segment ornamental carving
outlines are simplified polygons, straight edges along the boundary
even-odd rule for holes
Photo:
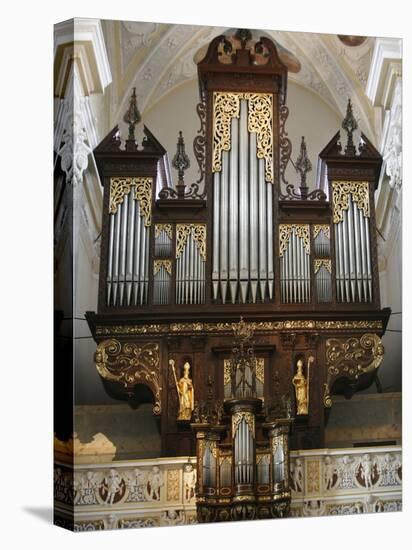
[[[332,403],[330,392],[333,381],[340,377],[345,377],[355,382],[361,375],[372,372],[378,369],[383,359],[384,353],[384,348],[381,340],[379,336],[375,334],[365,334],[360,338],[353,337],[343,340],[332,338],[326,340],[326,351],[327,381],[325,385],[324,398],[324,407],[331,407]]]
[[[188,236],[191,235],[195,243],[200,255],[205,262],[206,258],[206,225],[202,224],[176,224],[176,258],[179,258],[186,244]]]
[[[120,383],[127,394],[132,394],[135,386],[138,384],[145,384],[152,390],[154,397],[154,402],[153,413],[158,416],[161,412],[161,382],[159,348],[158,343],[145,343],[139,344],[126,342],[122,343],[115,339],[105,340],[98,345],[95,355],[96,367],[101,377],[105,380]]]
[[[333,181],[332,184],[333,206],[333,222],[336,224],[343,221],[343,211],[348,210],[349,206],[349,197],[351,194],[352,201],[356,203],[359,210],[362,210],[364,217],[370,217],[369,190],[369,183],[365,181]]]
[[[272,120],[273,114],[272,95],[261,93],[223,92],[214,92],[214,108],[213,147],[213,155],[212,172],[220,172],[222,168],[222,151],[230,151],[231,147],[231,122],[232,118],[239,118],[240,114],[240,100],[244,99],[248,100],[248,132],[256,132],[257,142],[257,158],[265,160],[265,181],[273,183],[273,128]]]
[[[321,267],[324,267],[330,274],[332,269],[331,264],[331,260],[329,259],[315,259],[314,262],[314,270],[315,274],[318,272]]]
[[[163,259],[161,260],[157,259],[159,260],[154,260],[154,265],[153,272],[155,276],[159,271],[162,267],[170,276],[172,272],[172,264],[171,260],[165,260]]]
[[[255,433],[255,418],[253,414],[248,412],[237,412],[232,417],[232,438],[234,439],[236,433],[239,425],[244,418],[253,437]]]
[[[321,224],[323,225],[314,225],[313,228],[313,238],[316,239],[320,232],[324,232],[323,233],[328,239],[330,239],[330,227],[329,225],[325,225]]]
[[[158,239],[162,232],[166,233],[166,234],[171,241],[172,239],[172,225],[170,224],[155,224],[155,238]]]
[[[178,334],[184,333],[195,334],[200,332],[215,333],[225,333],[232,334],[235,323],[223,322],[225,323],[209,323],[198,322],[194,323],[173,323],[130,325],[122,325],[100,326],[96,326],[96,336],[127,335],[131,335],[150,334],[154,335],[170,333],[170,332]],[[270,332],[274,330],[314,330],[319,329],[335,331],[358,330],[381,330],[383,325],[381,320],[335,320],[326,321],[304,320],[286,320],[284,321],[265,321],[250,323],[246,323],[253,325],[254,331],[263,332]]]
[[[150,177],[136,177],[132,178],[120,177],[110,179],[109,213],[113,214],[117,213],[118,205],[123,203],[125,195],[130,194],[133,186],[134,191],[133,195],[133,199],[139,202],[140,210],[140,215],[145,217],[145,226],[150,226],[151,224],[152,181],[154,180]]]
[[[309,225],[303,224],[279,224],[279,255],[282,257],[289,243],[290,237],[293,230],[295,235],[299,237],[303,242],[306,254],[310,254],[310,240]]]

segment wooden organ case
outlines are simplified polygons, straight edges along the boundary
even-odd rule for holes
[[[178,170],[178,184],[172,183],[167,152],[147,128],[140,148],[135,141],[134,126],[140,120],[134,93],[125,119],[129,124],[129,136],[123,146],[116,126],[94,151],[104,191],[100,276],[98,310],[86,315],[97,345],[96,366],[108,392],[118,398],[138,399],[140,384],[149,387],[153,396],[153,414],[159,418],[163,456],[198,456],[199,521],[279,516],[287,514],[289,436],[291,449],[323,448],[324,432],[334,393],[349,396],[373,383],[384,353],[381,341],[390,312],[380,307],[374,203],[374,194],[382,159],[363,133],[359,147],[352,142],[356,123],[349,104],[343,127],[348,139],[344,145],[338,132],[320,154],[322,186],[309,193],[305,177],[310,166],[303,137],[296,168],[302,177],[298,188],[286,181],[285,174],[292,150],[286,129],[288,110],[286,104],[287,72],[274,43],[265,37],[255,41],[249,31],[241,30],[234,36],[219,36],[211,42],[203,60],[198,65],[200,130],[193,143],[200,176],[198,181],[186,186],[183,174],[189,163],[181,133],[172,165]],[[249,348],[251,394],[239,396],[232,385],[237,373],[234,359],[242,333],[252,338]],[[238,472],[235,431],[247,439],[243,473]],[[266,500],[274,505],[259,512],[249,504]],[[230,504],[219,517],[219,499]],[[279,462],[272,452],[276,447],[284,458]]]

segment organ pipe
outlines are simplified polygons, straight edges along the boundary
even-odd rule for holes
[[[283,303],[306,303],[310,301],[310,263],[309,240],[309,226],[305,225],[280,225],[280,264],[281,286],[281,298]]]
[[[176,302],[179,304],[198,304],[204,302],[205,271],[205,248],[206,230],[204,225],[198,224],[177,224],[177,231],[176,275]]]
[[[353,303],[368,302],[372,301],[372,284],[369,227],[369,218],[353,199],[350,193],[347,199],[347,209],[342,211],[341,220],[335,223],[335,251],[337,298],[339,302]]]
[[[150,215],[149,211],[151,196],[151,178],[135,178],[132,183],[130,178],[119,179],[115,178],[110,184],[114,186],[113,199],[111,195],[109,234],[109,246],[107,270],[107,306],[126,306],[147,304],[148,294],[149,268],[148,261],[150,229]],[[116,190],[116,184],[120,190]]]
[[[214,173],[213,186],[214,193],[213,220],[212,292],[214,301],[219,300],[223,303],[253,303],[273,298],[274,269],[273,264],[273,192],[272,185],[266,181],[265,159],[258,157],[257,133],[249,128],[250,99],[242,98],[239,102],[239,112],[233,114],[228,128],[230,135],[230,149],[221,151],[221,170]]]

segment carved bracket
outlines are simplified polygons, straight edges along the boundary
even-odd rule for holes
[[[160,416],[161,410],[161,394],[162,392],[160,366],[159,347],[157,343],[120,343],[117,339],[103,340],[98,346],[95,355],[95,359],[96,367],[100,376],[105,380],[120,383],[127,394],[131,394],[137,384],[143,384],[149,387],[153,393],[154,397],[153,413]]]
[[[379,368],[384,356],[384,348],[379,335],[366,333],[360,338],[351,337],[345,340],[332,338],[326,340],[326,352],[327,380],[325,384],[324,395],[324,406],[328,408],[332,407],[331,390],[334,382],[339,378],[346,378],[354,383],[363,374],[371,373]]]

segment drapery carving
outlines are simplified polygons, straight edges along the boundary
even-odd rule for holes
[[[115,339],[109,339],[98,344],[95,356],[96,367],[100,376],[105,380],[115,382],[122,384],[126,393],[131,394],[137,384],[143,384],[148,386],[152,390],[154,397],[154,402],[153,413],[158,416],[161,412],[161,381],[159,347],[157,343],[150,342],[146,343],[134,343],[126,342],[122,343]]]

